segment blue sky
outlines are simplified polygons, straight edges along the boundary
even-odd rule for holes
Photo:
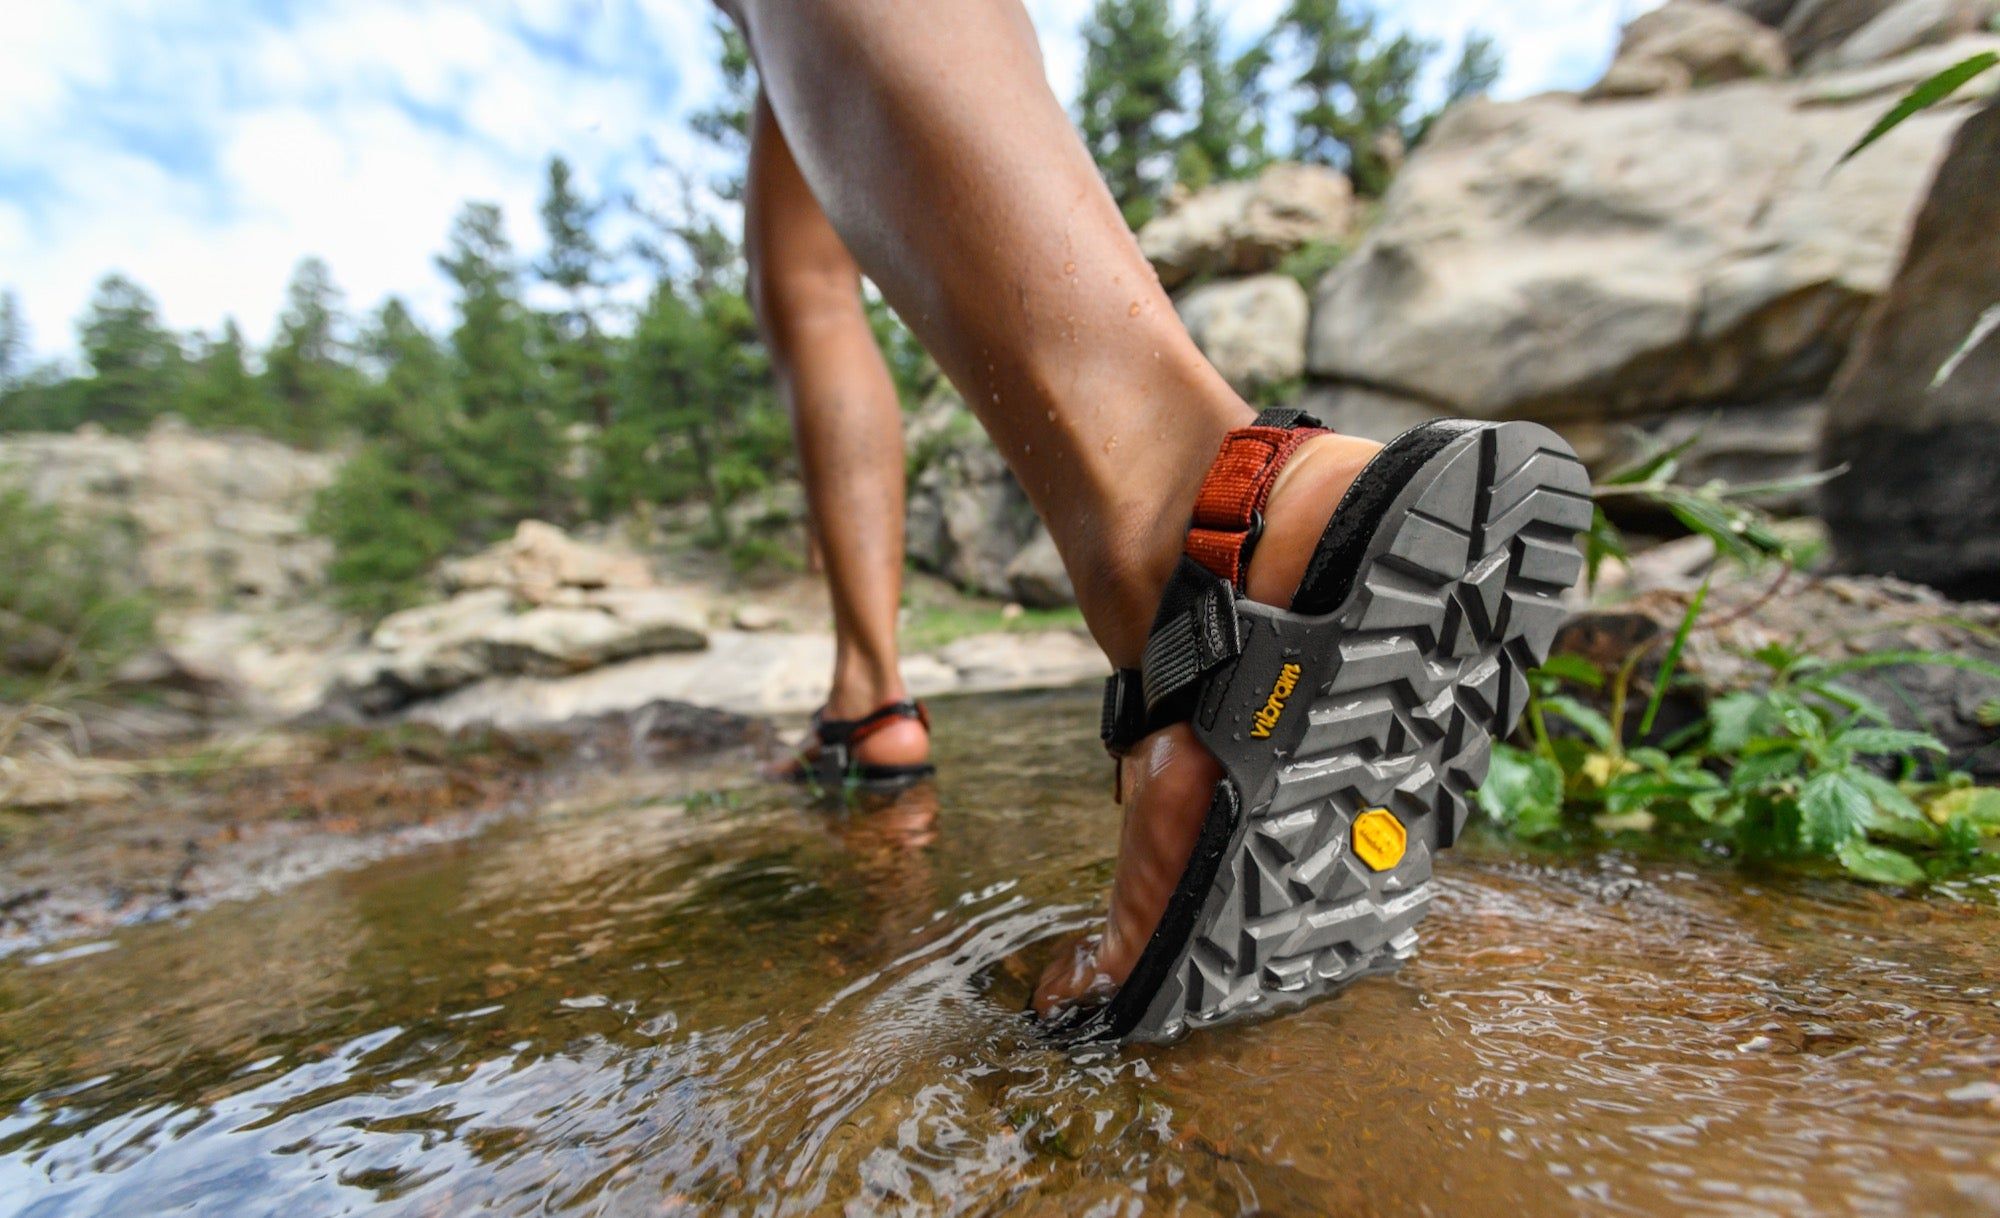
[[[435,324],[448,319],[447,297],[431,261],[459,204],[470,198],[500,203],[522,248],[535,248],[534,212],[546,156],[560,150],[594,191],[666,196],[677,189],[669,165],[706,176],[717,156],[686,131],[686,116],[711,101],[719,84],[707,4],[694,0],[35,0],[14,6],[0,50],[0,285],[19,292],[40,355],[71,352],[74,321],[99,276],[118,269],[151,289],[174,327],[211,329],[233,314],[257,343],[265,340],[293,264],[310,253],[326,258],[357,313],[401,293]],[[1618,25],[1650,0],[1383,0],[1386,21],[1455,46],[1470,27],[1499,37],[1508,63],[1499,93],[1509,96],[1589,84],[1609,58]],[[1091,0],[1026,0],[1041,30],[1051,83],[1067,102],[1081,67],[1077,30]],[[1239,36],[1267,24],[1284,0],[1247,0],[1222,6]]]

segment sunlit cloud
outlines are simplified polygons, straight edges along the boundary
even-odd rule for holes
[[[99,276],[117,269],[154,291],[171,326],[206,330],[235,315],[254,339],[265,339],[293,265],[308,254],[326,258],[357,312],[400,294],[436,325],[448,319],[446,291],[431,262],[457,209],[468,198],[501,204],[518,245],[533,249],[543,162],[554,151],[569,157],[586,185],[604,194],[664,192],[681,171],[705,181],[724,168],[719,154],[687,131],[687,115],[713,101],[719,86],[710,8],[694,0],[438,0],[418,6],[392,0],[100,0],[16,6],[0,49],[0,284],[20,292],[39,352],[57,356],[73,348],[73,324]],[[1386,20],[1454,47],[1470,27],[1495,34],[1507,52],[1504,95],[1583,85],[1602,67],[1623,12],[1617,0],[1535,0],[1499,6],[1463,0],[1387,5]],[[1082,67],[1078,31],[1090,0],[1029,0],[1056,92],[1068,102]],[[1231,32],[1243,38],[1270,21],[1283,0],[1227,5]]]

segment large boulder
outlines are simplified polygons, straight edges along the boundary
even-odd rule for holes
[[[1594,104],[1558,94],[1509,103],[1473,102],[1449,112],[1392,187],[1374,231],[1317,289],[1308,355],[1324,411],[1339,415],[1342,398],[1359,394],[1375,415],[1399,400],[1415,413],[1542,419],[1586,438],[1682,417],[1718,416],[1751,432],[1782,410],[1796,444],[1755,476],[1794,473],[1810,464],[1812,429],[1794,418],[1822,397],[1867,308],[1885,289],[1928,172],[1965,110],[1957,106],[1919,115],[1832,175],[1834,160],[1914,78],[1882,65],[1859,77],[1780,82],[1746,81],[1681,95]]]
[[[1815,61],[1834,67],[1851,67],[1873,63],[1979,31],[1989,23],[2000,6],[1993,0],[1897,0]]]
[[[495,677],[557,677],[644,655],[706,647],[706,608],[689,597],[655,584],[644,564],[628,556],[580,544],[553,526],[525,521],[513,539],[453,565],[446,581],[459,589],[446,600],[390,614],[373,629],[363,652],[344,658],[330,697],[332,707],[377,715]]]
[[[1029,500],[974,417],[953,392],[940,391],[921,408],[906,430],[911,477],[907,505],[906,552],[916,566],[940,575],[966,590],[1001,599],[1017,595],[1010,566],[1035,537],[1039,524]]]
[[[1222,183],[1189,195],[1143,226],[1138,235],[1140,248],[1152,263],[1163,285],[1171,289],[1197,276],[1253,274],[1275,268],[1286,255],[1308,244],[1341,242],[1348,236],[1356,220],[1353,193],[1346,175],[1325,167],[1281,162],[1266,167],[1255,180]]]
[[[1986,28],[2000,8],[1993,0],[1723,0],[1728,6],[1778,30],[1793,62],[1815,70],[1871,63]]]
[[[197,433],[175,419],[165,417],[139,436],[110,435],[90,426],[71,433],[26,433],[0,437],[0,480],[17,481],[33,496],[71,512],[120,523],[129,539],[130,551],[119,555],[144,585],[173,607],[191,609],[238,606],[262,609],[306,601],[322,590],[331,547],[307,528],[314,497],[335,477],[339,458],[296,450],[278,442],[244,433]]]
[[[1030,541],[1010,561],[1005,572],[1013,598],[1022,604],[1042,608],[1051,608],[1074,604],[1076,599],[1073,585],[1051,535],[1045,527],[1038,527]]]
[[[646,563],[638,556],[580,543],[556,526],[536,520],[522,520],[512,538],[477,554],[441,564],[440,575],[446,590],[453,593],[497,588],[520,600],[542,605],[567,589],[644,588],[654,583]]]
[[[1867,25],[1893,4],[1895,0],[1797,0],[1787,11],[1780,26],[1788,50],[1796,62],[1806,64],[1838,47],[1844,41]]]
[[[1618,97],[1680,92],[1697,87],[1750,78],[1783,76],[1791,65],[1781,36],[1774,29],[1716,0],[1669,0],[1664,6],[1639,16],[1624,29],[1618,51],[1603,80],[1590,91],[1593,97]]]
[[[1985,107],[1959,129],[1918,216],[1906,255],[1886,296],[1870,318],[1833,392],[1826,422],[1824,460],[1850,469],[1823,491],[1823,510],[1842,560],[1852,569],[1895,574],[1942,586],[2000,592],[2000,195],[2000,103]]]
[[[1231,386],[1248,396],[1259,388],[1293,381],[1304,372],[1310,303],[1304,289],[1288,275],[1264,274],[1247,278],[1211,282],[1192,289],[1176,302],[1177,311],[1194,341]]]

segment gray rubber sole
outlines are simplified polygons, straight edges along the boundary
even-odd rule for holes
[[[1591,518],[1588,476],[1567,445],[1544,426],[1514,422],[1480,426],[1454,440],[1412,473],[1368,546],[1345,604],[1319,619],[1239,601],[1246,649],[1230,674],[1212,684],[1195,715],[1195,731],[1225,766],[1236,809],[1233,826],[1211,811],[1211,883],[1190,927],[1125,1041],[1164,1041],[1218,1023],[1285,1010],[1401,963],[1416,947],[1415,927],[1432,901],[1432,859],[1457,838],[1488,767],[1492,739],[1511,730],[1526,704],[1526,670],[1543,661],[1565,613],[1558,600],[1581,571],[1575,535]]]

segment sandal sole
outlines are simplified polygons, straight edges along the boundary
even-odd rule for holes
[[[1559,601],[1583,566],[1574,535],[1592,519],[1589,477],[1566,443],[1540,424],[1507,421],[1466,430],[1409,475],[1369,543],[1344,604],[1321,618],[1239,600],[1245,650],[1233,669],[1213,682],[1194,717],[1197,734],[1226,768],[1187,874],[1126,989],[1145,974],[1152,996],[1122,994],[1091,1023],[1088,1038],[1169,1042],[1199,1028],[1289,1010],[1368,975],[1395,968],[1415,951],[1417,924],[1433,901],[1432,860],[1457,839],[1489,765],[1492,740],[1511,731],[1527,702],[1526,670],[1542,662],[1566,613]]]

